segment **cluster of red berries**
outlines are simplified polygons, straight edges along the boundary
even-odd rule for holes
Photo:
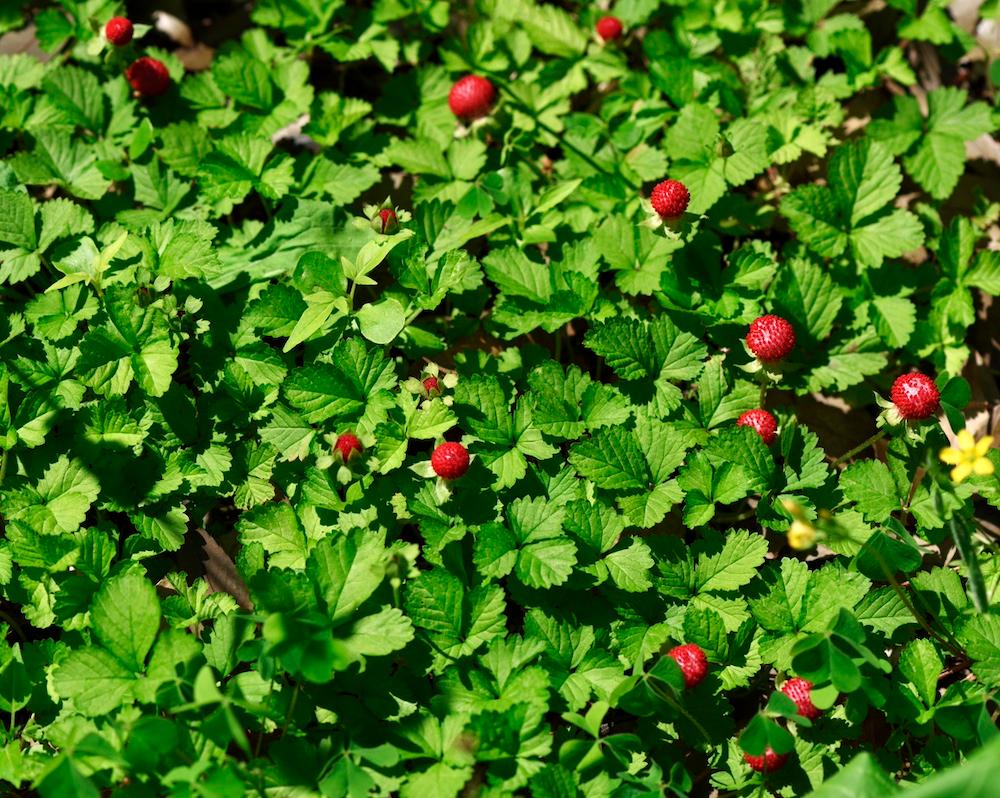
[[[451,481],[462,477],[468,470],[470,463],[470,458],[466,447],[457,442],[443,442],[434,449],[431,458],[431,465],[434,472],[443,479]],[[357,435],[351,432],[339,434],[333,447],[340,455],[345,464],[364,450]],[[424,380],[424,385],[427,390],[437,390],[437,380],[432,376]],[[427,385],[433,381],[432,386]]]
[[[781,686],[780,691],[795,703],[798,714],[810,720],[816,720],[823,712],[813,704],[811,698],[812,684],[807,680],[796,677],[788,680]],[[788,762],[789,754],[778,754],[769,745],[761,755],[752,755],[744,752],[744,759],[753,770],[762,773],[770,773],[780,769]]]
[[[451,88],[448,99],[449,106],[454,115],[463,121],[470,122],[484,117],[489,114],[496,97],[496,91],[491,81],[479,75],[471,74],[459,79]],[[620,20],[613,16],[604,16],[597,21],[595,28],[598,35],[605,42],[619,39],[623,33],[623,26]]]
[[[152,57],[142,56],[129,65],[125,71],[126,79],[138,95],[144,97],[155,97],[164,94],[170,87],[170,77],[166,66],[160,61]],[[118,48],[124,47],[131,43],[134,33],[133,23],[125,17],[113,17],[105,24],[105,36],[108,42]]]

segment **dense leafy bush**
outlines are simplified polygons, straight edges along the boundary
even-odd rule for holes
[[[1000,770],[996,723],[1000,667],[997,453],[986,435],[997,418],[998,183],[992,154],[994,65],[941,2],[622,0],[611,10],[580,2],[387,0],[365,3],[273,0],[190,9],[214,51],[139,23],[106,22],[126,9],[109,1],[65,2],[0,18],[8,31],[30,24],[44,54],[0,55],[0,587],[2,603],[0,786],[52,796],[481,796],[888,795],[912,781],[911,796],[989,795]]]

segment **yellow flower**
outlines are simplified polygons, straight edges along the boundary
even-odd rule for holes
[[[994,473],[994,465],[986,456],[991,446],[993,440],[992,436],[985,436],[977,442],[967,429],[963,429],[957,435],[957,448],[949,447],[942,449],[940,453],[940,459],[945,463],[954,467],[951,471],[951,479],[956,483],[960,483],[973,473],[983,476]]]
[[[800,520],[794,520],[791,525],[788,531],[787,536],[788,543],[791,548],[797,550],[806,550],[812,548],[815,544],[817,534],[817,530],[811,524],[806,521]]]

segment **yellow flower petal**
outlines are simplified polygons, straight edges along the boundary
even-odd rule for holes
[[[975,440],[971,432],[966,429],[962,429],[957,435],[958,448],[964,452],[975,448]]]
[[[985,435],[977,442],[974,450],[977,457],[985,457],[991,447],[993,440],[993,436]]]
[[[973,469],[974,473],[981,476],[985,476],[993,474],[995,469],[993,462],[983,457],[976,460],[973,464]]]
[[[790,547],[797,550],[805,550],[810,548],[814,545],[816,537],[816,529],[807,523],[799,521],[794,521],[790,527],[787,534],[787,539]]]
[[[968,461],[964,461],[955,466],[951,472],[951,478],[956,483],[961,483],[973,472],[973,466]]]
[[[955,448],[948,447],[941,450],[939,457],[945,463],[951,465],[956,465],[964,459],[962,452]]]

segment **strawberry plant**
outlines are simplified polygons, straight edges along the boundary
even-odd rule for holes
[[[594,798],[638,796],[991,796],[1000,773],[1000,466],[996,296],[1000,294],[996,2],[950,14],[948,3],[724,0],[318,2],[178,3],[165,18],[147,4],[58,0],[0,10],[0,786],[4,794],[55,796],[338,796]]]

